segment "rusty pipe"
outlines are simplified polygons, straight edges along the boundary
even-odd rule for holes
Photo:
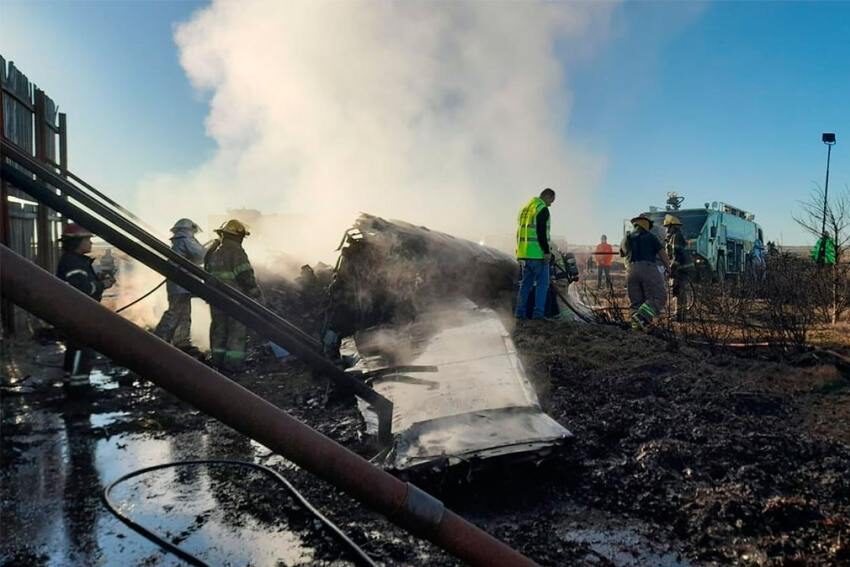
[[[409,483],[404,483],[347,449],[295,419],[277,407],[104,307],[4,246],[0,246],[0,293],[24,309],[49,322],[75,339],[95,349],[202,411],[269,448],[344,491],[368,507],[381,513],[394,523],[430,541],[470,565],[491,566],[497,565],[516,566],[535,565],[531,560],[444,507],[442,503]]]

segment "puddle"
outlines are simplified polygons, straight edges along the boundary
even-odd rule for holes
[[[588,545],[595,553],[611,562],[615,567],[641,567],[647,565],[652,565],[656,567],[690,567],[692,564],[681,558],[679,554],[673,551],[662,549],[637,531],[630,528],[612,528],[607,530],[584,529],[571,529],[559,534],[559,538],[568,542],[584,544]]]
[[[92,414],[89,419],[92,428],[105,427],[123,419],[131,415],[129,412],[110,412],[108,413]]]
[[[101,370],[96,369],[91,372],[89,376],[89,383],[98,390],[109,390],[117,388],[119,385],[117,381],[117,377],[112,373],[107,373]]]
[[[123,434],[99,440],[88,432],[126,418],[129,412],[94,413],[81,423],[50,411],[19,412],[15,417],[24,419],[32,430],[18,435],[4,435],[3,441],[22,448],[12,467],[2,469],[3,494],[0,521],[4,534],[0,546],[0,564],[93,565],[179,564],[177,560],[119,522],[100,501],[101,488],[127,473],[148,466],[173,461],[222,457],[252,459],[252,454],[269,451],[260,445],[240,445],[241,439],[226,439],[216,430],[154,438],[146,434]],[[259,473],[201,466],[187,466],[155,471],[116,486],[112,498],[125,514],[161,536],[179,541],[180,547],[211,565],[309,565],[316,561],[315,550],[303,541],[300,531],[289,527],[285,505],[265,516],[255,517],[252,504],[257,486],[273,489],[274,479],[253,484],[251,491],[234,480]]]
[[[151,472],[129,480],[115,487],[111,496],[122,512],[159,535],[178,540],[181,548],[212,565],[274,565],[281,561],[287,565],[310,564],[313,560],[313,549],[304,544],[298,534],[258,520],[246,512],[228,510],[226,504],[235,498],[232,493],[248,490],[234,482],[212,480],[216,473],[233,473],[234,469],[219,466],[188,465]],[[97,468],[102,471],[106,482],[110,482],[131,471],[156,464],[199,457],[212,440],[206,435],[188,434],[175,445],[174,440],[158,440],[139,435],[122,435],[107,441],[99,441],[95,454]],[[231,478],[243,478],[247,474],[260,474],[242,469]],[[282,510],[278,520],[286,521],[286,513]],[[251,493],[244,492],[244,497],[250,501]]]

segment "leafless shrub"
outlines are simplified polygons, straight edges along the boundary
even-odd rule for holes
[[[789,343],[801,348],[805,345],[808,335],[817,319],[818,304],[817,293],[813,292],[819,285],[821,279],[818,266],[806,259],[784,253],[768,257],[765,274],[759,290],[764,300],[763,304],[768,324],[768,333],[771,340]]]
[[[581,283],[580,294],[585,303],[591,307],[598,322],[605,324],[625,325],[629,317],[628,308],[621,302],[613,285],[606,285],[600,288],[588,286],[587,279]]]
[[[835,265],[820,266],[820,280],[810,282],[817,285],[815,291],[822,306],[818,311],[826,322],[836,324],[845,312],[850,311],[850,289],[847,258],[847,253],[850,248],[850,188],[846,187],[844,191],[833,195],[832,200],[826,200],[824,189],[817,185],[807,200],[800,202],[800,214],[794,216],[794,221],[816,239],[821,238],[824,231],[835,241]]]

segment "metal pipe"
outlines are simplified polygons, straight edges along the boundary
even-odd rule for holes
[[[108,356],[113,360],[160,386],[184,401],[269,448],[344,491],[365,505],[383,514],[393,522],[414,534],[427,539],[470,565],[491,566],[518,566],[535,565],[531,560],[444,507],[440,502],[409,483],[405,483],[295,419],[282,410],[111,311],[3,246],[0,250],[0,263],[4,267],[0,276],[0,292],[21,307],[52,324],[75,339]]]

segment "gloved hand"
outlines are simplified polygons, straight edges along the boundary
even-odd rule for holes
[[[103,283],[104,289],[108,289],[112,287],[116,282],[115,277],[110,273],[106,272],[102,272],[98,275],[98,279]]]
[[[552,254],[550,253],[545,253],[543,258],[544,262],[548,263],[551,262],[552,258]]]

